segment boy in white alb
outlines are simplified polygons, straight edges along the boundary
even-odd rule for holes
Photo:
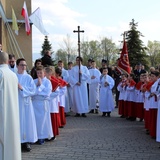
[[[52,92],[50,96],[50,112],[51,116],[52,128],[54,136],[51,140],[54,140],[55,139],[58,134],[59,136],[59,103],[58,105],[59,99],[59,84],[58,79],[53,76],[55,74],[54,71],[55,73],[53,66],[52,68],[50,67],[46,67],[45,70],[45,76],[51,81],[52,87]]]
[[[50,96],[52,90],[52,86],[50,80],[48,80],[45,76],[43,66],[38,66],[36,70],[38,78],[34,80],[36,87],[36,92],[34,96],[32,97],[33,101],[33,105],[35,114],[37,130],[38,138],[38,142],[39,144],[43,144],[45,140],[46,139],[50,139],[53,137],[53,133],[52,128],[51,121],[49,104]]]
[[[67,87],[67,82],[65,81],[61,78],[62,70],[60,68],[56,68],[55,70],[55,74],[57,79],[59,83],[59,112],[60,120],[59,127],[62,128],[65,126],[66,122],[65,113],[66,99],[65,100],[66,96],[67,89],[66,85]]]
[[[37,134],[35,116],[31,98],[35,93],[36,87],[32,78],[29,74],[26,73],[26,62],[24,58],[21,58],[16,61],[18,71],[16,75],[17,75],[18,79],[18,86],[19,102],[20,120],[20,127],[22,150],[27,151],[29,152],[31,149],[30,143],[33,143],[37,141]]]
[[[117,87],[117,90],[121,93],[119,93],[118,108],[119,116],[120,114],[122,119],[123,118],[125,117],[124,105],[126,104],[124,104],[125,92],[125,87],[127,84],[126,85],[127,79],[127,75],[125,74],[121,74],[121,80]]]
[[[94,113],[95,109],[96,111],[96,105],[98,101],[99,103],[99,79],[101,75],[100,71],[96,68],[96,63],[93,59],[91,63],[92,67],[93,68],[89,69],[90,75],[89,90],[89,105],[90,113]]]
[[[148,95],[149,102],[150,100],[149,113],[150,127],[149,131],[150,129],[150,135],[152,138],[156,138],[156,134],[157,118],[158,103],[157,99],[158,101],[157,96],[157,92],[159,88],[159,79],[158,81],[159,76],[159,72],[158,71],[155,71],[151,72],[151,78],[154,83],[153,84],[151,87],[149,97]]]
[[[108,70],[107,68],[103,68],[102,71],[102,75],[100,77],[100,91],[99,106],[100,112],[104,113],[101,115],[104,117],[105,117],[107,113],[107,117],[110,117],[111,110],[112,112],[114,108],[114,102],[112,92],[112,87],[113,89],[115,82],[114,84],[114,79],[110,76],[108,74]]]
[[[136,114],[135,99],[135,85],[136,83],[133,79],[133,74],[131,73],[132,74],[128,75],[127,83],[125,89],[126,89],[125,96],[125,107],[127,110],[127,115],[128,117],[126,118],[132,121],[136,120]]]
[[[158,80],[157,93],[158,106],[157,119],[157,124],[156,137],[156,141],[159,142],[160,142],[160,77]],[[160,149],[160,146],[159,147]]]

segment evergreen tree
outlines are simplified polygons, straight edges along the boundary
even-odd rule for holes
[[[133,18],[131,23],[130,21],[130,30],[126,32],[126,39],[125,37],[127,44],[128,52],[130,64],[133,68],[134,70],[135,65],[138,63],[142,63],[142,65],[145,65],[146,68],[148,63],[146,59],[147,57],[146,51],[147,49],[143,44],[142,39],[141,41],[140,37],[143,36],[141,32],[137,30],[138,23],[135,23],[134,19]]]
[[[48,36],[45,36],[44,41],[43,45],[42,43],[42,48],[41,55],[44,56],[46,50],[47,50],[51,51],[52,49],[52,47],[48,39]]]

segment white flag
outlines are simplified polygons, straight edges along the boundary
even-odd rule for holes
[[[39,6],[30,16],[29,18],[34,25],[38,28],[40,32],[46,36],[47,34],[48,36],[48,33],[45,29],[43,24],[41,14]]]

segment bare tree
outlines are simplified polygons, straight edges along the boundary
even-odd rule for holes
[[[60,46],[63,51],[66,52],[67,61],[70,62],[68,61],[73,61],[75,58],[75,53],[77,52],[75,48],[74,46],[73,48],[73,42],[71,40],[70,36],[67,34],[66,38],[63,39],[64,44],[61,44]]]
[[[105,37],[101,40],[101,47],[103,60],[104,59],[108,60],[107,61],[108,66],[113,58],[114,60],[116,56],[117,58],[118,49],[116,45],[114,45],[116,44],[112,42],[112,39],[109,39]]]

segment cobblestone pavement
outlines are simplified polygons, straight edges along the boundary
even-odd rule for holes
[[[67,123],[65,128],[60,129],[60,135],[56,137],[56,140],[49,142],[47,142],[43,145],[32,145],[32,151],[28,153],[22,153],[23,160],[160,160],[160,150],[158,147],[160,144],[156,143],[155,139],[152,139],[149,135],[145,135],[144,122],[139,122],[138,120],[133,122],[127,120],[119,117],[117,113],[117,109],[115,109],[110,118],[106,117],[101,117],[101,114],[87,114],[87,118],[81,117],[75,117],[72,113],[67,119]]]

